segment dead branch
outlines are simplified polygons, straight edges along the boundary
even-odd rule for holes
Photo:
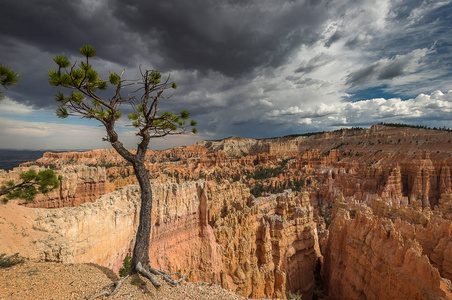
[[[104,289],[111,286],[114,286],[114,288],[112,292],[105,291],[101,293],[96,295],[89,299],[89,300],[93,300],[102,296],[107,295],[107,297],[109,297],[115,295],[118,291],[123,282],[130,276],[128,275],[126,276],[120,280],[113,282],[103,287],[102,289]]]

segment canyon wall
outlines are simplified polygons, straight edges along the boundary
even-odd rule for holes
[[[75,207],[86,202],[92,202],[99,198],[103,194],[114,191],[115,185],[108,183],[106,169],[102,167],[89,167],[85,165],[65,165],[55,171],[57,176],[61,176],[60,187],[46,194],[38,194],[32,203],[20,200],[14,200],[14,202],[27,207],[49,208],[70,207]],[[15,181],[19,181],[19,174],[32,168],[38,172],[45,169],[44,167],[34,165],[30,167],[19,167],[7,172],[0,170],[0,185],[10,180]]]
[[[136,230],[138,203],[135,199],[139,197],[139,188],[135,186],[130,186],[103,196],[97,201],[84,203],[77,207],[66,207],[55,209],[30,208],[12,203],[0,206],[0,249],[0,253],[19,253],[26,257],[46,261],[54,261],[68,263],[80,263],[93,262],[117,270],[122,264],[122,260],[131,247],[132,239]]]
[[[164,270],[186,272],[190,280],[218,282],[244,296],[259,297],[284,297],[289,290],[310,300],[315,288],[314,270],[323,261],[323,283],[331,299],[447,299],[452,277],[451,226],[452,214],[452,132],[411,128],[396,128],[376,124],[369,129],[347,129],[329,133],[258,140],[237,138],[230,138],[219,141],[203,141],[191,146],[179,147],[162,151],[147,151],[146,166],[154,183],[153,228],[151,238],[151,256],[153,265]],[[56,167],[57,173],[63,175],[62,189],[40,197],[31,206],[49,208],[76,206],[80,207],[49,210],[30,210],[22,225],[13,226],[15,218],[0,219],[0,228],[15,232],[18,243],[4,243],[5,249],[38,248],[39,258],[60,261],[91,260],[117,270],[125,254],[130,253],[137,224],[137,189],[132,167],[111,148],[77,153],[46,153],[43,158],[27,165],[35,168]],[[24,170],[20,168],[9,173],[0,171],[0,178],[12,178]],[[11,213],[15,215],[26,214],[17,206]],[[319,242],[321,246],[325,258],[320,257]],[[104,227],[100,219],[108,221]],[[116,194],[105,194],[119,189]],[[295,192],[284,191],[290,188]]]
[[[451,190],[452,182],[452,132],[414,128],[397,128],[374,124],[370,129],[346,129],[334,132],[303,136],[293,136],[260,140],[237,138],[230,138],[218,141],[202,141],[190,146],[178,147],[162,151],[147,151],[146,156],[146,165],[152,178],[170,178],[175,182],[193,181],[200,179],[221,183],[240,181],[247,185],[254,196],[258,196],[280,192],[288,188],[298,191],[305,191],[311,194],[312,204],[318,201],[331,204],[340,193],[364,201],[374,194],[392,193],[397,197],[405,197],[422,200],[424,207],[437,205],[441,194]],[[62,153],[45,153],[42,159],[24,165],[36,165],[62,169],[66,166],[80,165],[80,168],[99,167],[105,169],[106,174],[97,180],[85,180],[82,175],[77,183],[80,193],[59,196],[62,200],[35,201],[35,207],[55,207],[80,204],[83,200],[92,201],[102,194],[136,182],[132,167],[112,149],[103,149],[84,152]],[[399,186],[388,188],[390,181],[398,182]]]
[[[232,184],[214,185],[204,181],[177,183],[153,181],[153,202],[150,258],[153,266],[171,272],[187,273],[189,280],[219,283],[243,296],[285,298],[287,290],[312,298],[315,284],[314,271],[317,260],[320,256],[316,227],[313,217],[313,209],[306,194],[299,196],[289,191],[267,197],[253,198],[245,186],[237,182]],[[17,216],[1,226],[9,227],[10,237],[0,237],[15,240],[23,249],[0,247],[0,253],[13,250],[37,259],[69,263],[90,262],[118,270],[126,254],[131,253],[138,222],[139,200],[139,189],[137,185],[131,185],[103,196],[93,203],[88,202],[76,207],[65,207],[53,210],[21,207],[11,203],[1,209],[0,214],[16,212]]]
[[[388,199],[376,198],[371,200],[371,206],[351,200],[347,202],[342,196],[334,203],[333,218],[329,230],[329,236],[325,251],[324,282],[327,286],[328,292],[331,299],[451,299],[452,295],[451,273],[452,223],[442,217],[440,210],[432,211],[428,208],[423,210],[419,201],[417,207],[394,204]]]

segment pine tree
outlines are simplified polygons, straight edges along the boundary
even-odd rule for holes
[[[195,120],[188,121],[190,115],[188,111],[183,110],[178,114],[167,111],[159,112],[159,102],[169,98],[162,96],[166,89],[177,89],[176,83],[170,80],[170,75],[163,79],[161,73],[156,70],[141,70],[141,77],[136,80],[127,80],[123,78],[127,66],[122,70],[121,74],[110,73],[107,79],[102,79],[90,63],[90,59],[96,55],[96,51],[91,45],[84,45],[78,50],[85,58],[78,64],[72,64],[64,55],[56,55],[53,59],[59,68],[48,71],[49,83],[54,86],[66,88],[72,91],[66,94],[60,91],[56,93],[55,100],[61,105],[56,111],[57,117],[64,118],[72,115],[99,121],[105,127],[106,133],[105,139],[125,159],[132,164],[133,168],[141,189],[141,207],[138,230],[136,236],[131,265],[130,274],[138,272],[149,279],[156,287],[161,286],[151,273],[164,275],[165,280],[173,284],[181,281],[184,277],[176,281],[171,278],[161,271],[153,268],[149,265],[149,249],[151,225],[152,193],[148,172],[145,167],[145,155],[151,139],[190,132],[197,133]],[[122,116],[120,105],[129,105],[132,111],[128,117],[140,140],[135,152],[126,149],[120,140],[115,128],[116,123]],[[107,90],[109,86],[113,88],[113,95],[108,99],[101,96],[100,90]],[[122,93],[123,89],[131,87],[137,92],[132,95]],[[115,286],[119,287],[122,281]],[[115,293],[116,289],[111,293]]]
[[[46,193],[54,189],[59,187],[59,180],[52,169],[47,169],[36,173],[36,170],[31,169],[26,172],[22,172],[19,176],[18,182],[13,180],[6,182],[6,184],[0,187],[0,196],[5,196],[1,198],[1,202],[5,204],[8,200],[17,199],[23,199],[29,202],[33,201],[36,196],[39,192]],[[6,65],[0,62],[0,84],[2,87],[7,88],[17,83],[19,79],[19,75]],[[0,101],[3,97],[2,90],[0,92]]]
[[[12,85],[17,83],[19,79],[19,75],[6,65],[2,63],[0,63],[0,85],[5,88],[7,88],[11,86]],[[0,93],[0,100],[3,99],[3,94],[1,90]]]
[[[7,182],[6,185],[0,187],[0,196],[4,196],[1,200],[5,205],[9,200],[16,199],[23,199],[31,203],[39,192],[45,194],[59,187],[59,182],[61,179],[61,177],[57,177],[52,169],[47,169],[37,172],[33,169],[31,169],[26,172],[22,172],[19,177],[17,181],[12,180]]]

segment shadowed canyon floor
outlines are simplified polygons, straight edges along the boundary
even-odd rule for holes
[[[257,298],[267,297],[282,298],[298,294],[308,299],[326,294],[332,299],[451,299],[452,284],[452,132],[405,127],[401,128],[376,125],[369,129],[351,129],[314,135],[260,140],[233,138],[220,141],[203,141],[194,145],[147,153],[147,167],[153,179],[153,223],[150,253],[152,264],[167,271],[187,273],[190,281],[217,283],[241,296]],[[95,263],[109,268],[117,272],[126,254],[131,252],[139,208],[138,192],[132,169],[111,149],[72,153],[45,153],[42,158],[9,172],[0,172],[0,182],[16,178],[24,169],[52,167],[63,177],[60,190],[40,197],[32,204],[17,202],[0,207],[0,239],[7,242],[0,244],[0,253],[19,253],[36,260],[70,263]]]

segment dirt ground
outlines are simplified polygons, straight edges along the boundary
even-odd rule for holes
[[[0,268],[0,300],[13,299],[21,300],[28,299],[43,299],[47,300],[72,299],[88,299],[108,289],[103,287],[118,279],[118,275],[109,269],[95,264],[66,264],[47,262],[26,261],[20,264],[6,268]],[[168,286],[160,277],[158,281],[164,284],[158,290],[147,280],[138,275],[133,275],[121,286],[119,292],[114,296],[108,299],[225,299],[245,299],[228,290],[224,290],[218,285],[207,283],[195,283],[183,282],[176,287]],[[107,297],[103,296],[96,299],[107,299]]]

